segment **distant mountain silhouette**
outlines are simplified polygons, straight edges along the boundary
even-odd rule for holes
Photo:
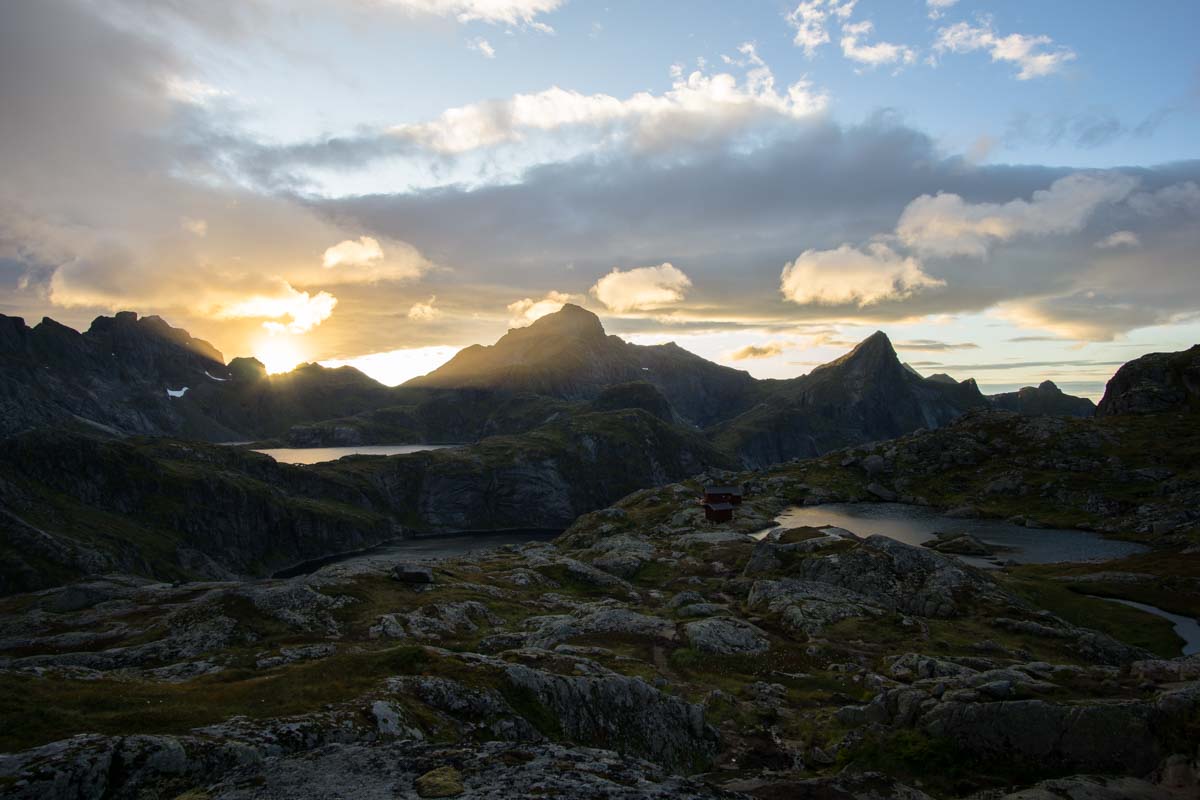
[[[464,349],[443,366],[404,385],[412,387],[460,388],[483,388],[540,394],[572,401],[591,401],[609,387],[630,382],[647,382],[657,388],[680,416],[702,427],[727,418],[748,408],[761,397],[758,382],[746,372],[714,364],[671,343],[651,346],[636,345],[606,334],[598,316],[576,305],[567,303],[561,310],[538,319],[528,327],[511,330],[491,346],[474,345]]]
[[[112,317],[99,316],[83,334],[47,318],[30,329],[20,317],[0,316],[0,436],[41,425],[79,425],[122,433],[184,436],[214,441],[235,440],[280,434],[298,422],[351,414],[387,403],[388,389],[353,368],[329,369],[311,363],[282,376],[268,376],[259,361],[239,357],[226,366],[223,355],[207,342],[195,338],[155,316],[141,317],[132,312],[121,312]]]
[[[721,448],[739,455],[746,464],[753,466],[820,454],[839,447],[898,436],[917,429],[940,427],[971,409],[985,407],[988,403],[973,380],[957,382],[922,377],[901,363],[887,335],[877,331],[852,349],[848,354],[817,368],[805,376],[779,383],[764,402],[713,429],[714,442]]]
[[[993,407],[1003,410],[1015,411],[1030,416],[1058,416],[1091,417],[1095,415],[1096,406],[1090,399],[1064,394],[1054,382],[1047,380],[1035,387],[1024,387],[1017,391],[992,395],[988,397]]]
[[[228,362],[213,346],[154,316],[139,318],[133,311],[98,317],[84,334],[47,319],[30,329],[20,318],[0,316],[0,437],[36,427],[74,427],[117,434],[164,435],[216,441],[268,440],[303,446],[412,442],[474,442],[488,436],[522,434],[559,419],[599,411],[641,409],[666,424],[704,434],[716,447],[750,465],[760,465],[943,425],[967,411],[990,405],[973,380],[959,382],[943,374],[925,378],[899,360],[886,334],[877,331],[840,358],[791,380],[757,380],[745,372],[712,363],[673,344],[640,346],[607,334],[597,315],[569,303],[525,328],[510,330],[494,344],[468,346],[435,371],[391,389],[354,369],[305,364],[286,374],[268,376],[258,360],[241,357]],[[990,404],[1031,414],[1080,414],[1090,402],[1070,397],[1049,384],[990,399]]]

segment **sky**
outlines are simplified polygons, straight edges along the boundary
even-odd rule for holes
[[[760,377],[792,377],[835,357],[878,328],[889,334],[902,359],[921,372],[976,378],[985,391],[1005,391],[1050,378],[1067,391],[1096,398],[1118,365],[1145,352],[1183,349],[1200,340],[1200,132],[1200,3],[995,0],[703,0],[679,2],[556,0],[16,0],[0,10],[0,313],[87,327],[95,316],[125,309],[160,315],[232,356],[256,355],[275,371],[306,361],[354,365],[390,385],[431,370],[468,343],[486,343],[572,301],[598,313],[609,332],[643,344],[670,342]]]

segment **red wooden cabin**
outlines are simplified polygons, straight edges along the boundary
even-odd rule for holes
[[[731,503],[725,502],[710,503],[706,502],[703,505],[706,520],[719,523],[731,521],[733,517],[734,507]]]
[[[706,486],[704,490],[703,504],[715,504],[726,503],[734,506],[742,504],[742,488],[733,486]]]

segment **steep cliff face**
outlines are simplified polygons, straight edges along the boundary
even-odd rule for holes
[[[581,514],[606,505],[638,489],[680,479],[708,469],[735,467],[733,460],[711,447],[700,434],[672,425],[641,409],[595,412],[583,408],[522,435],[490,437],[473,446],[391,457],[359,456],[310,467],[285,466],[253,451],[159,438],[118,440],[65,431],[37,430],[7,439],[0,455],[0,594],[53,586],[82,575],[115,570],[164,579],[268,574],[301,561],[370,546],[404,533],[527,528],[564,528]]]
[[[353,487],[321,480],[318,476],[248,451],[160,439],[109,440],[78,433],[42,430],[11,437],[0,450],[0,542],[7,554],[0,569],[0,593],[39,588],[84,574],[117,570],[163,579],[265,574],[302,560],[373,545],[399,533],[389,516],[372,511]]]
[[[487,388],[540,394],[573,401],[590,401],[610,386],[632,382],[647,382],[657,387],[681,416],[702,427],[747,409],[758,395],[757,382],[747,373],[715,364],[673,345],[641,346],[628,343],[615,336],[607,336],[596,314],[569,303],[560,311],[541,318],[526,328],[512,330],[491,346],[469,346],[436,371],[409,382],[406,386],[450,388]]]
[[[921,428],[936,428],[946,424],[969,409],[987,405],[973,379],[959,383],[923,378],[903,366],[886,335],[878,331],[838,360],[814,369],[811,374],[783,383],[763,403],[712,430],[714,444],[739,456],[748,466],[759,466],[799,457],[813,456],[844,446],[893,437]]]
[[[1154,353],[1143,356],[1122,366],[1109,382],[1097,410],[1097,416],[1152,413],[1173,410],[1200,410],[1200,345],[1195,345],[1188,350],[1174,353]]]
[[[312,468],[329,480],[362,481],[374,507],[393,514],[406,525],[426,532],[518,528],[564,528],[580,515],[644,487],[693,475],[712,467],[731,468],[736,462],[710,445],[700,434],[674,426],[639,408],[614,411],[572,413],[523,435],[490,437],[473,446],[381,459],[346,459]]]
[[[1002,393],[988,396],[988,400],[992,407],[1001,410],[1013,411],[1028,416],[1068,416],[1086,418],[1094,416],[1096,411],[1096,405],[1089,399],[1065,394],[1051,381],[1047,380],[1035,387],[1024,387],[1016,392]]]

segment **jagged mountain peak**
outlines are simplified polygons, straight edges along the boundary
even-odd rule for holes
[[[207,341],[191,336],[187,330],[174,327],[157,315],[140,316],[135,311],[119,311],[111,317],[99,316],[94,319],[84,336],[96,340],[106,341],[113,347],[117,341],[125,343],[124,350],[130,346],[142,347],[153,339],[187,350],[216,366],[225,367],[224,355]]]
[[[567,303],[558,311],[539,318],[525,329],[531,333],[561,336],[570,336],[574,338],[603,338],[606,334],[599,317],[594,313],[575,304]]]
[[[887,369],[893,369],[905,371],[888,336],[883,331],[876,331],[853,347],[848,353],[828,363],[817,368],[814,372],[836,368],[866,371],[875,371]]]

